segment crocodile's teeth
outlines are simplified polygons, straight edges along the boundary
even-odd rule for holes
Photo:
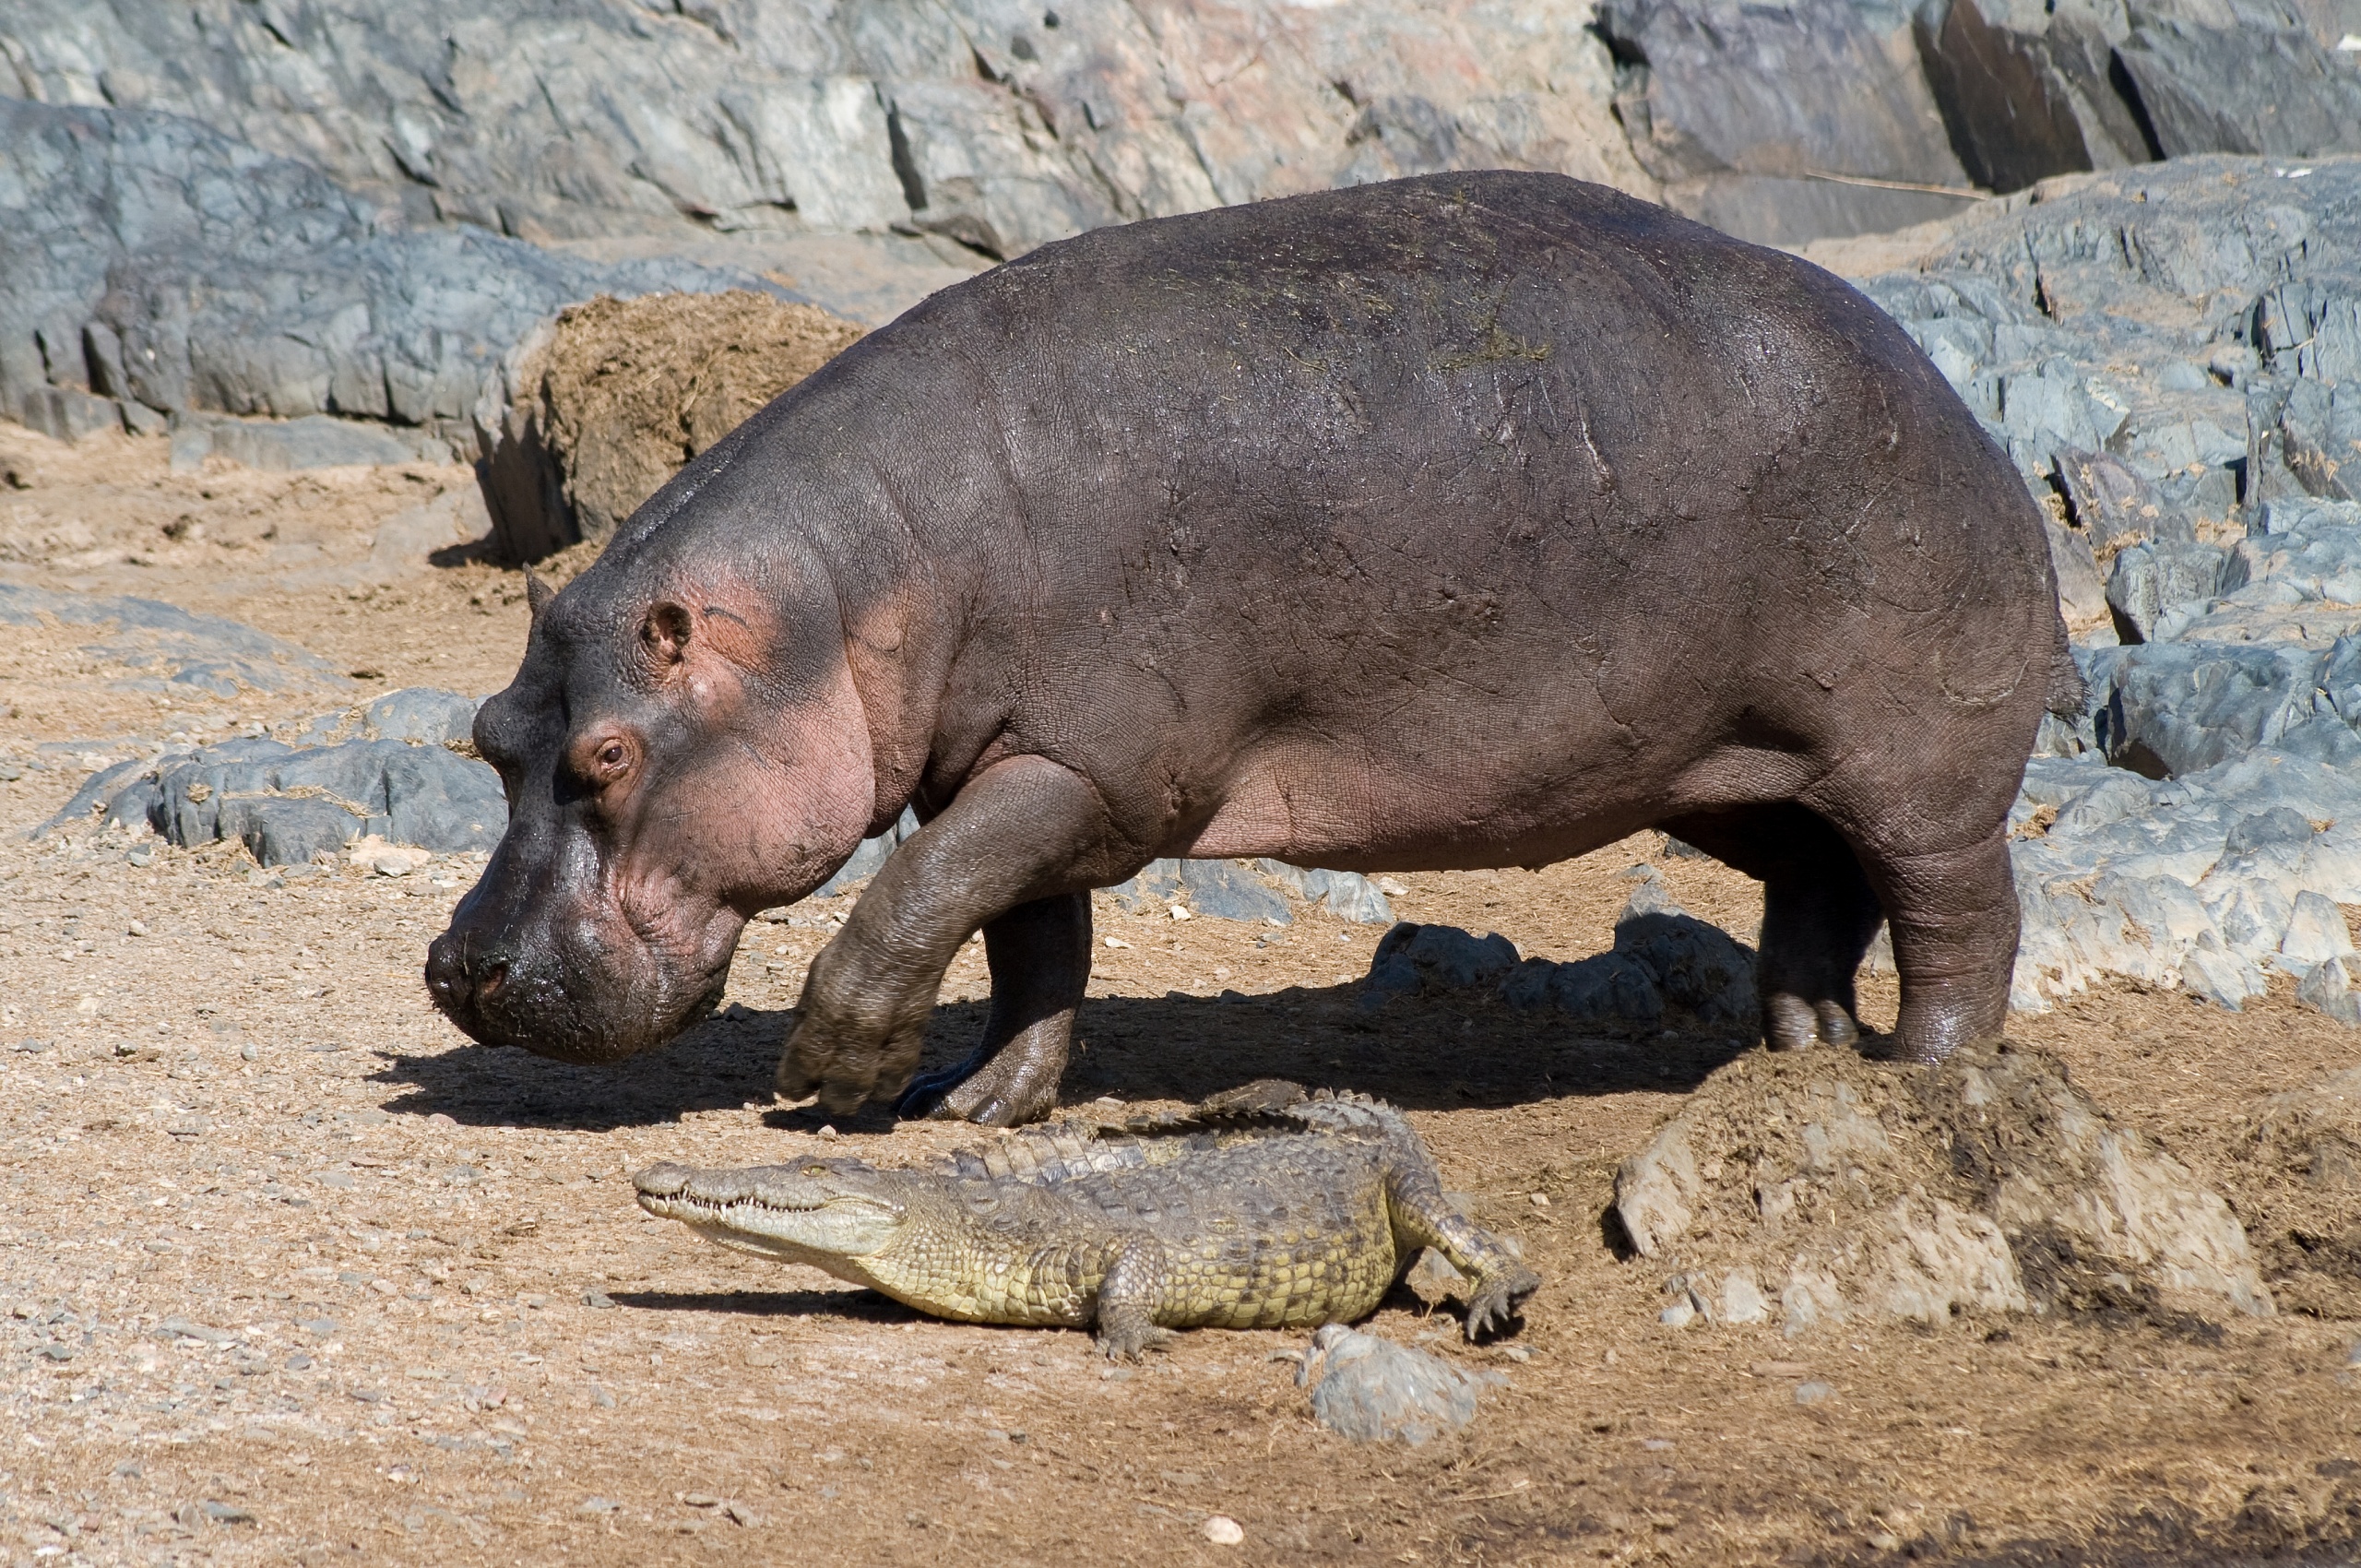
[[[682,1194],[697,1174],[690,1168],[673,1162],[661,1162],[638,1173],[633,1179],[636,1192],[645,1196],[666,1198]]]

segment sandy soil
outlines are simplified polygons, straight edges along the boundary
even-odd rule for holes
[[[832,1127],[766,1093],[784,1016],[827,922],[753,926],[740,951],[726,1013],[666,1051],[613,1071],[579,1070],[468,1044],[425,1006],[418,965],[474,866],[446,858],[409,875],[266,875],[230,848],[126,861],[127,841],[25,840],[80,778],[58,766],[0,785],[0,1561],[269,1562],[1395,1562],[2329,1561],[2361,1530],[2361,1415],[2349,1362],[2357,1324],[2290,1313],[2198,1335],[2092,1322],[1960,1321],[1938,1331],[1852,1325],[1812,1337],[1661,1326],[1656,1271],[1617,1257],[1601,1229],[1615,1166],[1738,1042],[1697,1034],[1620,1041],[1481,1006],[1415,1000],[1364,1012],[1353,989],[1380,932],[1312,915],[1283,929],[1098,911],[1103,947],[1068,1100],[1185,1099],[1262,1074],[1355,1087],[1404,1104],[1488,1225],[1517,1234],[1547,1280],[1513,1349],[1468,1348],[1404,1291],[1377,1314],[1376,1331],[1507,1374],[1469,1431],[1415,1449],[1355,1447],[1314,1426],[1285,1360],[1301,1335],[1199,1332],[1137,1371],[1103,1365],[1082,1335],[943,1325],[821,1277],[724,1253],[635,1210],[623,1175],[658,1158],[753,1163],[821,1147],[900,1160],[967,1135],[871,1115]],[[369,548],[387,520],[468,480],[464,469],[169,473],[160,444],[106,437],[72,450],[0,428],[0,580],[157,596],[288,636],[358,673],[349,690],[160,706],[60,637],[20,636],[0,678],[0,759],[70,740],[94,757],[169,731],[214,736],[409,683],[497,687],[522,644],[522,581],[456,545],[393,570]],[[2126,986],[2015,1023],[2018,1037],[2059,1053],[2088,1089],[2224,1189],[2269,1250],[2277,1198],[2248,1156],[2241,1119],[2264,1097],[2361,1060],[2354,1037],[2276,993],[2236,1016]],[[1688,909],[1750,935],[1760,908],[1750,883],[1644,837],[1548,872],[1407,876],[1401,914],[1507,933],[1524,951],[1567,958],[1605,947],[1633,863],[1653,861]],[[948,1057],[981,1027],[979,951],[953,970],[931,1049]],[[1216,1513],[1241,1523],[1243,1545],[1212,1545],[1202,1526]],[[1891,981],[1871,980],[1871,1016],[1892,1016]]]

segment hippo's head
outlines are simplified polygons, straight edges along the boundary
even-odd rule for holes
[[[475,744],[504,779],[510,820],[484,873],[431,947],[425,979],[435,1004],[473,1038],[580,1063],[612,1062],[663,1042],[705,1014],[718,997],[742,925],[758,909],[806,896],[850,855],[872,819],[875,790],[870,741],[832,597],[799,590],[789,569],[706,568],[613,552],[553,600],[539,584],[526,657],[512,685],[485,702],[474,723]]]

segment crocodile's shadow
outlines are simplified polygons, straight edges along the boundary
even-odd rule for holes
[[[886,1325],[919,1322],[924,1315],[872,1289],[849,1287],[832,1289],[678,1291],[615,1291],[611,1298],[619,1308],[640,1311],[718,1313],[753,1318],[797,1318],[821,1316]]]
[[[1690,1089],[1750,1044],[1728,1028],[1679,1027],[1636,1039],[1582,1029],[1552,1013],[1522,1013],[1465,997],[1401,997],[1371,1009],[1355,985],[1251,995],[1095,998],[1086,1003],[1062,1097],[1070,1105],[1097,1098],[1192,1100],[1260,1076],[1361,1091],[1411,1109],[1498,1108],[1569,1096]],[[853,1117],[830,1117],[813,1109],[772,1109],[771,1083],[789,1015],[733,1004],[662,1050],[611,1067],[584,1067],[543,1060],[512,1048],[470,1047],[436,1054],[391,1056],[374,1079],[395,1090],[384,1109],[407,1115],[447,1114],[459,1123],[597,1131],[658,1124],[704,1110],[761,1109],[770,1125],[811,1131],[830,1121],[844,1131],[884,1131],[893,1123],[886,1111],[871,1106]],[[986,1007],[980,1003],[950,1003],[935,1009],[925,1056],[929,1065],[958,1060],[982,1030]]]

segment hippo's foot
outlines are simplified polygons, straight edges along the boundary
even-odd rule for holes
[[[1766,1042],[1772,1051],[1799,1051],[1820,1042],[1841,1048],[1859,1046],[1862,1037],[1860,1028],[1844,1004],[1828,999],[1813,1003],[1791,993],[1774,992],[1766,999],[1763,1011]]]
[[[955,1066],[916,1078],[896,1104],[896,1114],[906,1119],[962,1120],[991,1126],[1014,1126],[1040,1120],[1055,1110],[1067,1052],[1064,1039],[1042,1039],[1050,1030],[1035,1031],[991,1053],[980,1052]]]

